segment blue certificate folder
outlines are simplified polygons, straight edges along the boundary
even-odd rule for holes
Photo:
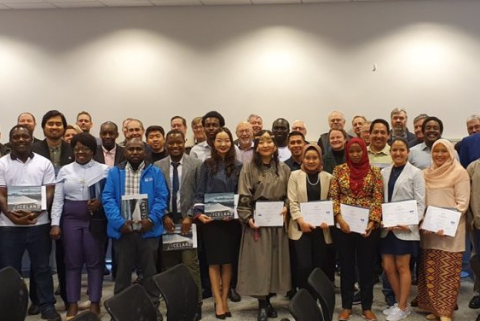
[[[235,197],[234,193],[213,193],[209,194],[204,194],[204,214],[210,217],[215,220],[222,220],[226,218],[234,219],[235,209]]]

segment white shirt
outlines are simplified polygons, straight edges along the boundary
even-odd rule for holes
[[[91,199],[89,187],[102,179],[107,177],[109,169],[107,165],[91,160],[89,163],[82,165],[75,162],[69,164],[62,167],[59,172],[57,178],[57,183],[55,189],[55,194],[53,203],[51,217],[52,219],[51,226],[59,226],[65,200],[78,201],[85,201]]]
[[[283,162],[284,162],[291,157],[291,153],[287,146],[283,147],[278,147],[279,160]]]
[[[207,141],[204,141],[192,147],[192,148],[189,155],[192,157],[196,158],[201,160],[202,162],[211,157],[211,148]],[[239,150],[238,146],[234,145],[234,147],[236,151],[237,159],[239,159]]]
[[[44,157],[36,153],[32,153],[25,163],[18,159],[12,154],[5,156],[0,159],[0,186],[4,186],[8,188],[10,186],[34,186],[55,185],[55,172],[51,161]],[[44,211],[38,216],[36,224],[32,225],[15,225],[3,212],[0,216],[0,226],[6,226],[27,227],[48,224],[49,220],[47,211]]]

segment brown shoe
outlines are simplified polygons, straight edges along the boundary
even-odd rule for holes
[[[365,320],[370,321],[376,321],[377,319],[375,314],[370,310],[364,310],[362,314],[365,319]]]
[[[352,310],[350,309],[343,309],[339,315],[339,321],[347,321],[349,320],[352,313]]]

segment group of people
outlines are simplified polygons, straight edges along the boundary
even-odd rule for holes
[[[264,128],[260,115],[252,115],[237,125],[234,138],[220,113],[213,111],[192,120],[193,137],[188,136],[186,119],[176,115],[170,120],[171,131],[155,124],[145,130],[140,119],[127,118],[122,125],[125,141],[117,143],[119,131],[115,123],[108,121],[101,125],[98,139],[89,133],[93,123],[89,112],[79,112],[75,125],[68,125],[65,116],[57,110],[48,111],[41,119],[45,140],[34,138],[35,118],[30,112],[19,115],[17,124],[9,131],[9,143],[0,147],[0,267],[12,266],[21,271],[23,253],[27,250],[31,260],[30,314],[41,314],[43,319],[57,321],[62,319],[54,307],[55,301],[49,258],[54,239],[60,294],[70,320],[78,314],[83,266],[87,268],[90,311],[100,315],[107,242],[112,238],[112,258],[115,282],[114,295],[131,285],[134,270],[158,311],[160,293],[152,281],[154,275],[182,262],[187,266],[198,288],[197,321],[202,318],[202,297],[213,295],[215,318],[224,319],[232,316],[228,301],[240,301],[243,294],[258,299],[258,321],[276,317],[277,313],[270,300],[275,294],[292,293],[299,288],[309,289],[307,278],[314,268],[320,268],[333,283],[337,264],[340,270],[342,308],[338,320],[350,320],[357,281],[363,318],[370,321],[378,319],[372,310],[375,265],[381,261],[384,271],[384,290],[387,307],[383,312],[389,321],[403,320],[411,314],[409,298],[412,280],[411,261],[418,265],[418,294],[411,303],[428,312],[427,319],[447,321],[452,319],[458,296],[466,232],[471,226],[474,248],[479,248],[480,210],[476,202],[480,185],[480,156],[474,147],[480,136],[480,115],[467,119],[468,137],[455,145],[442,137],[443,123],[439,118],[421,114],[413,120],[415,134],[407,131],[407,111],[397,107],[391,113],[391,122],[377,118],[371,122],[362,116],[353,117],[351,134],[345,130],[345,116],[339,111],[332,112],[328,118],[330,130],[313,143],[307,142],[305,122],[298,120],[291,124],[284,118],[275,119],[270,130]],[[421,228],[425,212],[429,206],[452,209],[460,214],[459,224],[454,236],[447,236],[443,230],[428,231]],[[419,224],[383,227],[382,203],[415,200]],[[45,207],[33,209],[11,207],[9,189],[22,186],[45,187]],[[200,248],[163,252],[162,235],[174,232],[177,225],[183,235],[190,232],[193,223],[197,227]],[[207,213],[205,204],[210,194],[238,195],[237,218],[226,216],[219,220]],[[334,225],[310,223],[302,213],[303,203],[332,201]],[[352,232],[346,212],[349,205],[369,212],[365,230]],[[277,206],[279,222],[270,226],[260,224],[259,214],[266,201]],[[134,198],[141,214],[131,216],[126,204]]]

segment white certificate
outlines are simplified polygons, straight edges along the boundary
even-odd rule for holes
[[[351,232],[355,232],[361,234],[365,234],[368,225],[370,209],[357,206],[352,206],[343,204],[339,204],[341,205],[341,214],[343,218],[349,226]]]
[[[453,237],[455,236],[461,215],[461,213],[455,210],[436,207],[434,206],[428,206],[421,228],[425,230],[431,231],[435,233],[439,231],[439,230],[443,230],[445,235]]]
[[[316,227],[321,225],[323,222],[330,226],[334,226],[333,205],[333,201],[314,201],[312,202],[300,203],[300,207],[301,211],[304,221]]]
[[[270,227],[278,227],[283,226],[283,217],[282,213],[284,205],[284,201],[276,201],[272,202],[264,201],[257,201],[255,211],[255,225],[261,227],[259,226]]]
[[[394,227],[400,225],[406,226],[407,225],[418,225],[419,222],[418,217],[418,213],[417,202],[414,200],[408,200],[406,201],[402,201],[386,203],[382,204],[382,208],[383,224],[384,227]]]

